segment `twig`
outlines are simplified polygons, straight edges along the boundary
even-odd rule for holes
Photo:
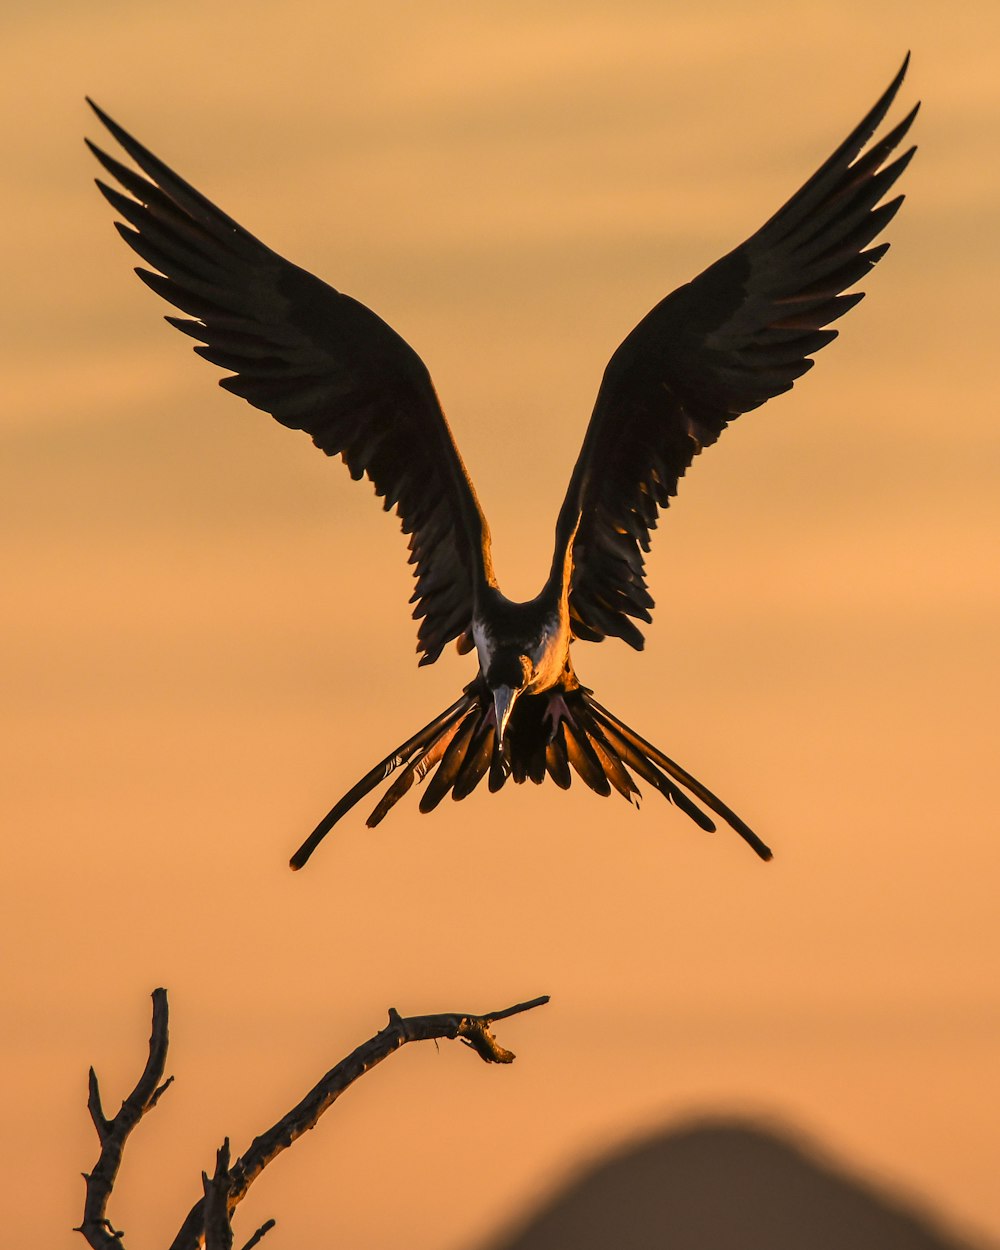
[[[230,1157],[230,1145],[227,1137],[217,1153],[215,1172],[211,1178],[203,1171],[202,1176],[204,1195],[204,1240],[205,1250],[232,1250],[234,1240],[228,1204],[232,1180],[229,1169]]]
[[[271,1229],[275,1227],[276,1221],[273,1219],[269,1219],[259,1228],[241,1250],[252,1250]]]
[[[153,991],[152,1030],[149,1045],[149,1054],[143,1073],[115,1116],[109,1120],[103,1111],[98,1079],[92,1066],[89,1073],[88,1108],[100,1141],[100,1155],[92,1172],[84,1174],[86,1192],[83,1222],[76,1231],[81,1232],[94,1250],[122,1250],[124,1233],[114,1228],[107,1216],[107,1207],[120,1165],[127,1138],[145,1113],[154,1106],[174,1078],[169,1078],[161,1084],[168,1047],[168,1012],[166,990],[159,988]]]

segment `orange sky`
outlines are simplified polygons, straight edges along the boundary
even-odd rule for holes
[[[239,1150],[396,1006],[403,1012],[490,1008],[546,992],[552,1005],[502,1029],[517,1064],[490,1071],[453,1047],[407,1050],[366,1080],[254,1188],[236,1235],[275,1215],[282,1245],[348,1245],[464,1249],[575,1165],[636,1131],[703,1110],[752,1111],[786,1123],[966,1229],[1000,1239],[997,758],[997,287],[1000,276],[996,4],[707,3],[691,13],[668,4],[480,4],[270,5],[73,6],[53,0],[8,17],[1,51],[5,305],[0,506],[5,512],[4,680],[3,1021],[5,1183],[21,1196],[4,1221],[14,1243],[70,1247],[96,1145],[84,1108],[87,1064],[96,1063],[113,1107],[143,1063],[151,988],[170,988],[175,1086],[131,1142],[112,1215],[133,1247],[172,1234],[225,1133]],[[434,669],[415,669],[403,539],[341,467],[220,389],[131,273],[80,137],[97,134],[86,92],[269,244],[378,310],[427,360],[493,529],[497,569],[508,594],[532,595],[547,569],[555,515],[608,355],[650,305],[757,228],[848,131],[887,83],[908,46],[915,56],[895,114],[924,99],[892,250],[834,344],[795,392],[746,417],[700,460],[659,532],[650,568],[657,613],[642,657],[617,644],[578,648],[577,669],[602,700],[726,798],[776,849],[766,868],[733,835],[706,836],[653,796],[639,813],[583,790],[507,789],[420,817],[411,800],[372,834],[359,808],[297,876],[284,864],[318,817],[374,761],[454,698],[472,667],[449,652]]]

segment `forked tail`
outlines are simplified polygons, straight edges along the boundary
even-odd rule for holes
[[[547,774],[560,788],[569,788],[572,768],[595,793],[608,796],[613,788],[631,803],[641,796],[632,774],[650,784],[703,829],[714,832],[716,823],[693,801],[691,795],[739,834],[763,860],[771,859],[771,851],[751,829],[705,786],[599,704],[585,687],[523,696],[516,703],[507,728],[502,755],[495,750],[496,718],[493,700],[480,678],[467,687],[462,697],[368,772],[327,814],[289,862],[294,870],[302,867],[323,838],[351,808],[394,772],[402,769],[368,817],[367,825],[374,828],[417,781],[422,783],[435,768],[418,805],[421,812],[431,812],[450,791],[456,801],[467,797],[488,773],[490,791],[499,790],[510,775],[518,785],[529,779],[539,785]]]

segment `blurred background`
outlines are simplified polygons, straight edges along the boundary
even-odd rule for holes
[[[239,1212],[236,1244],[274,1215],[269,1244],[473,1250],[610,1151],[708,1115],[803,1135],[848,1172],[982,1245],[1000,1241],[1000,910],[997,906],[997,284],[1000,279],[999,10],[994,3],[645,3],[214,3],[34,3],[8,8],[0,63],[4,303],[2,440],[4,828],[0,1044],[11,1243],[77,1246],[85,1171],[98,1154],[85,1106],[87,1065],[96,1065],[112,1110],[143,1067],[153,987],[171,991],[173,1088],[131,1140],[110,1214],[132,1247],[169,1241],[226,1133],[240,1151],[396,1007],[403,1013],[494,1009],[547,992],[552,1005],[497,1028],[518,1062],[491,1070],[456,1046],[408,1048],[367,1078],[261,1179]],[[796,390],[744,418],[698,462],[662,524],[649,566],[657,608],[643,656],[621,645],[578,646],[577,669],[599,698],[726,798],[776,850],[765,866],[733,834],[706,835],[653,794],[639,812],[583,789],[508,788],[420,817],[411,798],[373,833],[357,809],[297,876],[286,860],[321,814],[374,762],[458,695],[474,664],[453,654],[418,672],[404,541],[370,494],[308,443],[223,391],[131,272],[81,136],[102,140],[85,92],[268,244],[379,311],[427,360],[493,529],[497,569],[508,595],[533,595],[547,571],[555,516],[610,352],[651,305],[757,228],[834,148],[889,82],[908,47],[914,60],[892,119],[923,98],[905,204],[865,299]]]

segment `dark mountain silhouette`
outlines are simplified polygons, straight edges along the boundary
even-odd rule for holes
[[[653,1136],[588,1167],[533,1213],[480,1250],[702,1250],[974,1250],[973,1244],[943,1230],[928,1214],[825,1159],[812,1148],[763,1126],[733,1121],[707,1121]]]

